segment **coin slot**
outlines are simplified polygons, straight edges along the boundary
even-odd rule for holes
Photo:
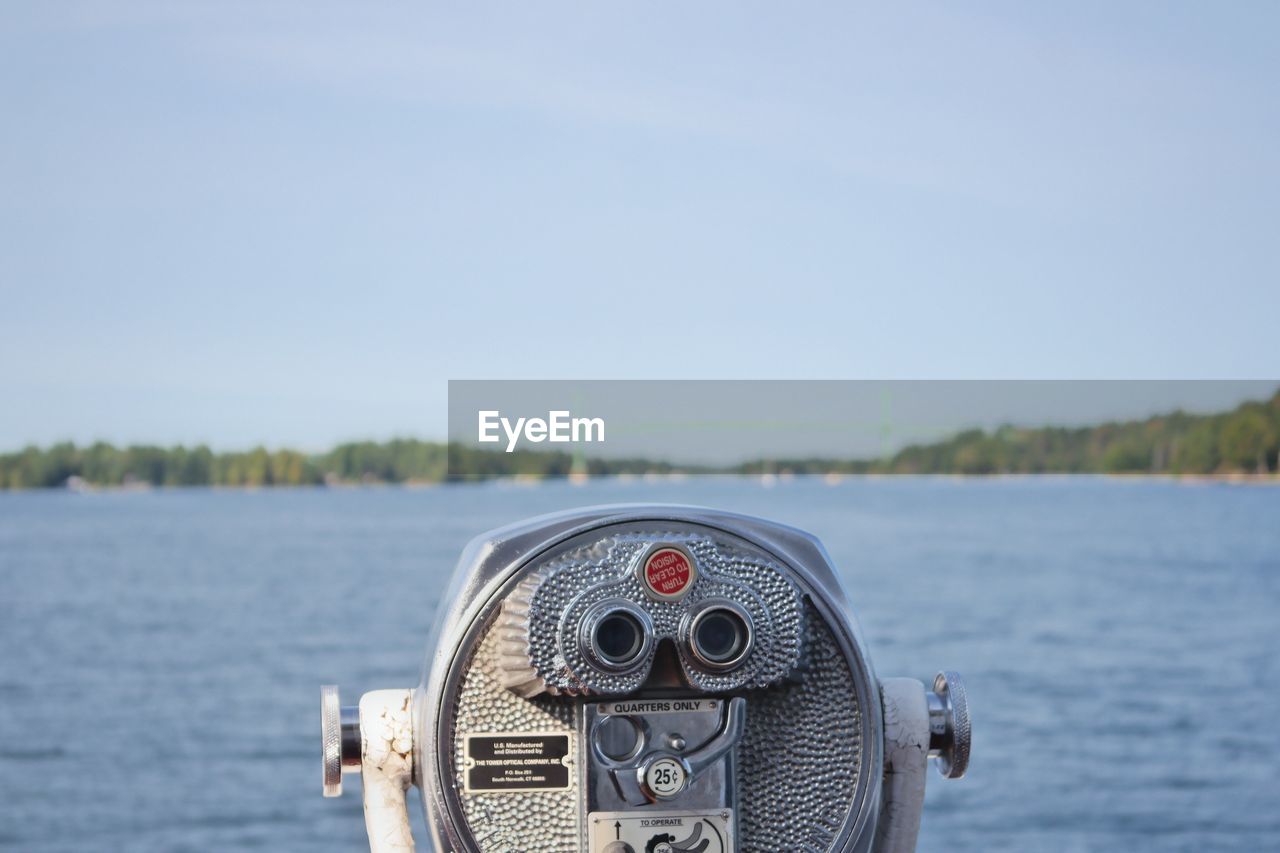
[[[640,752],[642,732],[640,728],[632,718],[625,716],[609,716],[600,720],[595,729],[594,736],[596,747],[602,755],[614,761],[625,761]]]

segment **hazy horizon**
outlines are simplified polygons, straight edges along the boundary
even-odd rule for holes
[[[1194,414],[1211,414],[1228,410],[1246,401],[1268,399],[1280,389],[1280,381],[1252,380],[1133,381],[867,380],[660,381],[651,380],[544,381],[470,380],[451,384],[474,390],[489,385],[501,389],[486,405],[508,406],[506,411],[532,415],[566,404],[566,389],[572,389],[577,414],[609,414],[612,439],[604,444],[582,446],[590,457],[605,459],[633,456],[691,464],[727,465],[766,455],[777,457],[821,456],[854,459],[874,458],[909,444],[936,441],[970,428],[990,429],[1006,424],[1024,427],[1076,427],[1142,419],[1179,410]],[[450,418],[450,434],[402,433],[355,435],[317,446],[291,441],[262,446],[320,454],[345,443],[410,439],[434,442],[457,440],[472,444],[473,403],[484,396],[478,390],[450,394],[452,404],[466,411]],[[93,433],[87,439],[68,436],[0,448],[0,453],[11,453],[32,445],[44,448],[67,440],[83,447],[101,441],[121,447],[132,445],[171,446],[204,444],[216,452],[236,452],[260,445],[151,439],[121,441]],[[646,414],[646,403],[681,385],[687,388],[670,396],[681,403],[681,411],[667,418]],[[782,394],[803,404],[794,416],[782,416],[770,400]],[[742,388],[696,403],[693,396],[701,386]],[[847,388],[844,399],[823,396],[818,389]],[[644,389],[643,393],[622,393],[629,386]]]

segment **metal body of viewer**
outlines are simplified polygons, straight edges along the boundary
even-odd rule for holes
[[[325,795],[340,794],[343,773],[361,773],[371,850],[413,850],[404,797],[410,785],[419,786],[436,850],[474,853],[774,853],[785,850],[843,853],[907,853],[914,850],[921,817],[927,760],[935,756],[945,777],[958,778],[968,765],[970,727],[964,685],[954,673],[939,673],[930,689],[912,679],[876,679],[847,599],[821,543],[804,532],[764,520],[705,509],[668,506],[609,506],[546,516],[486,534],[470,543],[461,559],[418,688],[365,693],[358,708],[341,708],[335,687],[323,689]]]

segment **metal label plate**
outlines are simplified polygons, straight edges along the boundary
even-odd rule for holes
[[[572,761],[570,734],[535,733],[484,733],[465,736],[464,773],[464,787],[467,792],[521,793],[525,792],[563,790],[571,785],[570,765]]]
[[[731,853],[737,849],[734,836],[734,812],[728,808],[709,812],[687,811],[665,811],[594,812],[589,815],[589,853]]]
[[[598,713],[605,715],[621,715],[644,716],[660,714],[712,712],[719,712],[725,700],[715,699],[702,699],[680,698],[676,699],[629,700],[601,702],[597,704]]]

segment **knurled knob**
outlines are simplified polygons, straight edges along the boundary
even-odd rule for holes
[[[340,702],[338,687],[334,685],[322,685],[321,690],[323,792],[325,797],[336,797],[342,794],[342,778],[344,770],[359,773],[361,764],[361,749],[358,706],[343,707]]]
[[[971,726],[965,686],[959,674],[951,671],[942,671],[935,676],[932,691],[928,698],[931,738],[930,743],[930,756],[938,758],[938,768],[943,777],[956,780],[964,775],[969,765],[971,741]]]
[[[338,687],[334,685],[322,685],[321,690],[323,789],[324,797],[336,797],[342,794],[341,715],[341,708]]]

